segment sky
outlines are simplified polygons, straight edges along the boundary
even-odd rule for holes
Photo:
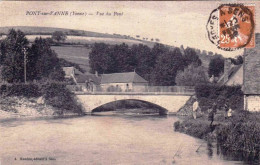
[[[58,1],[0,1],[0,26],[34,26],[53,27],[74,29],[113,34],[114,33],[133,36],[139,35],[146,38],[159,38],[162,43],[174,46],[178,46],[182,45],[201,49],[214,52],[219,53],[226,57],[234,57],[242,54],[243,50],[242,49],[235,51],[224,51],[219,49],[209,41],[206,28],[207,22],[211,12],[221,4],[221,2],[211,1],[171,1],[159,2],[153,1],[145,2],[127,1],[123,2],[115,1]],[[73,15],[65,16],[43,15],[25,15],[29,11],[39,11],[43,12],[60,11],[64,11],[80,13],[91,13],[94,15]],[[251,3],[255,4],[256,16],[257,16],[260,11],[260,2],[254,1],[252,2],[246,2],[247,4]],[[97,15],[97,13],[106,13],[108,12],[112,14],[111,16],[102,15],[104,16]],[[260,28],[256,22],[255,32],[260,32]],[[122,15],[113,16],[114,12],[122,13]],[[254,20],[260,20],[256,17]]]

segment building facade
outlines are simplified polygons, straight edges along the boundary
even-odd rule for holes
[[[256,36],[256,44],[255,48],[250,49],[246,49],[244,55],[244,62],[243,67],[244,65],[243,72],[244,70],[243,82],[244,102],[244,107],[246,110],[253,111],[260,111],[260,49],[260,36],[258,33]]]
[[[148,81],[147,81],[135,72],[123,72],[125,73],[121,73],[103,74],[101,76],[101,83],[100,83],[102,90],[109,92],[117,92],[115,91],[122,92],[126,92],[130,91],[137,92],[145,91],[148,85]]]

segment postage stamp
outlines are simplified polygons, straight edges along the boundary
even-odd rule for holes
[[[208,36],[211,42],[217,46],[220,49],[228,51],[232,51],[236,50],[240,48],[253,48],[255,45],[255,38],[254,33],[255,23],[254,18],[255,20],[255,6],[251,4],[250,5],[236,4],[221,4],[217,9],[213,10],[208,20],[207,26]]]

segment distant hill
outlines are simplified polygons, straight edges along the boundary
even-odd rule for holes
[[[28,26],[8,26],[6,27],[0,27],[0,34],[6,34],[10,31],[9,30],[13,28],[13,29],[18,30],[18,29],[22,31],[27,35],[50,35],[54,32],[57,31],[61,31],[65,33],[66,35],[77,36],[96,37],[112,38],[131,39],[138,40],[130,36],[117,34],[111,34],[94,32],[82,30],[69,29],[65,28],[60,28],[46,27]]]
[[[129,35],[113,34],[94,32],[82,30],[69,29],[65,28],[42,27],[32,26],[7,26],[5,27],[0,27],[0,35],[6,35],[9,31],[11,29],[20,30],[24,32],[29,40],[32,41],[34,40],[34,37],[40,36],[44,38],[49,37],[53,32],[57,31],[61,31],[65,33],[68,37],[66,42],[75,43],[73,44],[78,43],[78,39],[81,44],[89,44],[97,42],[111,43],[112,45],[116,44],[120,44],[124,42],[129,45],[136,44],[144,44],[150,47],[152,47],[156,42],[142,40],[134,38]]]
[[[10,26],[6,27],[0,27],[0,34],[5,35],[9,32],[10,29],[20,30],[25,33],[27,38],[32,42],[35,38],[40,36],[43,38],[50,37],[51,34],[56,31],[62,31],[68,36],[66,42],[73,45],[61,46],[53,46],[52,49],[55,50],[59,57],[78,64],[85,70],[87,71],[89,70],[88,57],[90,49],[85,47],[78,47],[74,44],[82,44],[80,45],[91,44],[101,42],[112,45],[124,43],[128,44],[130,46],[134,44],[143,44],[148,46],[153,47],[156,42],[146,41],[134,38],[130,36],[117,34],[111,34],[94,32],[82,30],[69,29],[65,28],[42,27],[30,26]],[[196,49],[200,59],[202,60],[202,65],[206,68],[208,68],[209,61],[214,57],[207,54],[203,54],[200,50]],[[176,48],[173,46],[165,45],[171,48],[170,49]]]

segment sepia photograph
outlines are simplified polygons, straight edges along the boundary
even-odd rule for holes
[[[0,165],[260,165],[260,28],[259,23],[260,1],[123,1],[15,1],[2,0],[0,4]]]

